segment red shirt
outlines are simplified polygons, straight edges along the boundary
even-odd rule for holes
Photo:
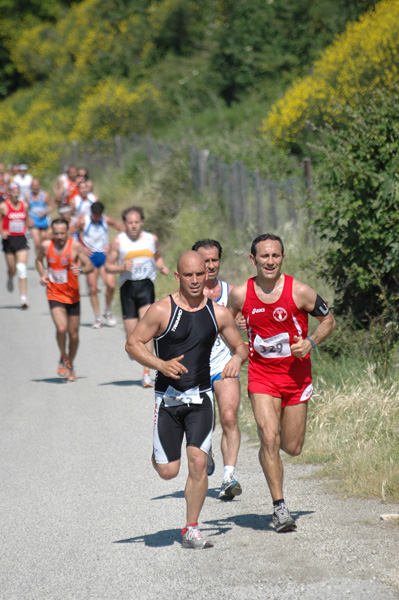
[[[20,236],[25,235],[26,231],[26,223],[27,213],[23,202],[18,202],[17,207],[7,200],[5,200],[5,204],[8,208],[8,214],[3,217],[3,231],[8,233],[9,236]]]
[[[305,339],[308,334],[308,313],[302,309],[298,309],[292,296],[293,277],[284,274],[284,286],[279,299],[271,304],[260,301],[254,289],[254,278],[248,279],[246,299],[243,306],[242,313],[246,319],[249,343],[249,379],[253,373],[257,378],[270,376],[270,374],[294,374],[299,372],[303,375],[311,375],[310,353],[303,360],[292,356],[290,345],[294,343],[294,336],[301,336]]]

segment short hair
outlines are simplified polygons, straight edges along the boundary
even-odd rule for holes
[[[132,206],[122,211],[121,216],[124,223],[126,222],[126,219],[127,215],[131,212],[135,212],[139,214],[141,220],[143,221],[144,219],[144,213],[142,207],[136,206]]]
[[[266,233],[268,234],[262,234],[253,240],[251,247],[251,251],[250,251],[252,256],[256,256],[257,246],[258,243],[264,241],[270,240],[274,241],[278,241],[280,243],[281,247],[282,254],[284,255],[284,247],[282,239],[278,236],[273,234]]]
[[[91,206],[91,212],[94,214],[101,214],[104,212],[104,208],[105,208],[103,203],[99,201],[95,201]]]
[[[66,225],[66,228],[69,229],[69,223],[67,219],[60,217],[54,219],[51,224],[51,225],[53,229],[54,225]]]
[[[197,251],[200,247],[209,248],[216,247],[218,251],[218,255],[220,260],[221,258],[222,252],[222,248],[220,244],[217,240],[211,239],[207,239],[199,240],[192,246],[192,250]]]

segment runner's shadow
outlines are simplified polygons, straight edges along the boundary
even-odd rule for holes
[[[226,518],[214,520],[205,521],[206,524],[221,527],[228,524],[234,524],[234,525],[255,530],[262,531],[274,530],[274,526],[272,524],[272,515],[265,515],[253,514],[248,514],[234,515]],[[291,511],[292,516],[296,519],[303,515],[314,514],[315,511]],[[287,534],[291,532],[283,532]]]
[[[37,379],[33,379],[30,381],[39,383],[41,382],[45,383],[60,384],[66,384],[67,382],[66,378],[58,377],[56,378],[49,378]],[[81,377],[77,377],[78,380],[87,378],[83,377],[79,376]]]
[[[150,499],[153,500],[160,500],[172,498],[184,498],[184,491],[181,490],[176,492],[159,496]]]
[[[150,499],[153,500],[161,500],[173,498],[184,498],[184,491],[182,490],[180,491],[176,491],[176,492],[163,495],[152,498]],[[207,497],[217,498],[217,500],[219,496],[220,488],[212,488],[214,489],[209,488],[207,493]]]
[[[56,378],[51,378],[37,379],[33,379],[30,381],[41,383],[41,382],[45,383],[60,384],[66,384],[67,382],[65,378],[62,378],[58,377]]]
[[[162,530],[156,533],[120,540],[112,542],[114,544],[131,543],[135,544],[142,543],[149,547],[159,547],[172,546],[175,542],[181,544],[182,538],[181,529],[170,529],[168,530]],[[233,529],[230,527],[226,527],[218,526],[211,529],[200,528],[203,533],[207,532],[207,537],[213,537],[222,535]],[[209,536],[209,532],[214,528],[215,532]]]
[[[21,312],[27,312],[21,310],[21,306],[19,305],[3,305],[5,306],[0,306],[0,309],[5,309],[9,310],[10,309],[17,310]]]
[[[141,387],[141,380],[133,380],[128,380],[114,381],[98,384],[100,386],[107,386],[112,385],[121,387],[125,386],[137,386]]]

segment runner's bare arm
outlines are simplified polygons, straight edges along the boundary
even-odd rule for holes
[[[158,240],[157,236],[154,235],[154,239],[156,247],[155,260],[156,266],[157,268],[162,274],[167,275],[169,274],[169,269],[165,264],[163,258],[160,253],[159,250],[158,244]]]
[[[217,320],[219,331],[223,339],[229,348],[233,355],[224,368],[221,377],[223,379],[229,377],[233,378],[238,376],[242,366],[248,358],[248,349],[237,330],[234,319],[228,309],[219,305],[214,304],[215,315]]]
[[[121,273],[124,271],[130,271],[132,267],[132,261],[130,260],[122,262],[121,264],[117,264],[118,259],[119,255],[119,247],[120,245],[118,237],[115,237],[111,244],[109,252],[106,259],[105,266],[105,271],[108,273]]]
[[[320,323],[313,332],[308,336],[312,341],[308,339],[304,339],[300,336],[294,336],[295,343],[291,345],[291,350],[294,356],[298,358],[303,358],[318,344],[327,338],[332,332],[336,324],[334,317],[323,301],[322,306],[322,310],[315,311],[319,313],[314,315]],[[307,285],[295,280],[293,281],[293,298],[297,307],[310,313],[314,311],[317,299],[320,298],[314,290]]]
[[[40,285],[46,286],[49,280],[46,271],[44,264],[44,259],[48,250],[51,241],[44,241],[39,248],[37,254],[35,263],[36,269],[40,276]]]
[[[233,288],[230,293],[228,299],[227,308],[232,312],[234,319],[240,313],[244,304],[246,295],[247,283],[240,285]]]
[[[125,231],[125,227],[124,224],[118,221],[117,221],[110,217],[106,215],[105,216],[105,220],[107,224],[108,225],[113,228],[120,232],[121,232]]]
[[[187,368],[181,364],[184,354],[166,362],[152,354],[147,348],[145,344],[155,337],[163,332],[167,325],[170,315],[170,303],[163,299],[151,305],[128,339],[125,346],[126,352],[133,357],[138,362],[144,366],[150,368],[160,371],[166,376],[175,379],[180,379],[180,374],[187,373]]]
[[[94,266],[85,252],[84,246],[75,240],[73,247],[73,250],[76,254],[76,256],[79,260],[79,264],[75,262],[71,265],[71,270],[75,275],[79,275],[79,273],[86,274],[90,273],[94,270]]]

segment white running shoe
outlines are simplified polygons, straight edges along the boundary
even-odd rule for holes
[[[183,536],[182,544],[183,548],[198,549],[204,549],[213,547],[213,543],[206,539],[201,533],[198,527],[188,527],[186,532]]]
[[[223,480],[220,493],[219,494],[219,499],[224,500],[232,500],[236,496],[241,495],[242,491],[241,485],[239,483],[231,473],[227,478]]]
[[[21,298],[21,309],[25,310],[28,309],[27,298],[26,296],[22,295]]]
[[[143,375],[141,382],[143,388],[149,388],[153,387],[153,381],[149,372],[144,372]]]
[[[112,312],[106,310],[103,315],[104,322],[106,326],[112,327],[116,326],[117,322],[117,321]]]
[[[96,318],[96,319],[93,325],[92,326],[93,329],[99,329],[103,327],[103,324],[101,318]]]

